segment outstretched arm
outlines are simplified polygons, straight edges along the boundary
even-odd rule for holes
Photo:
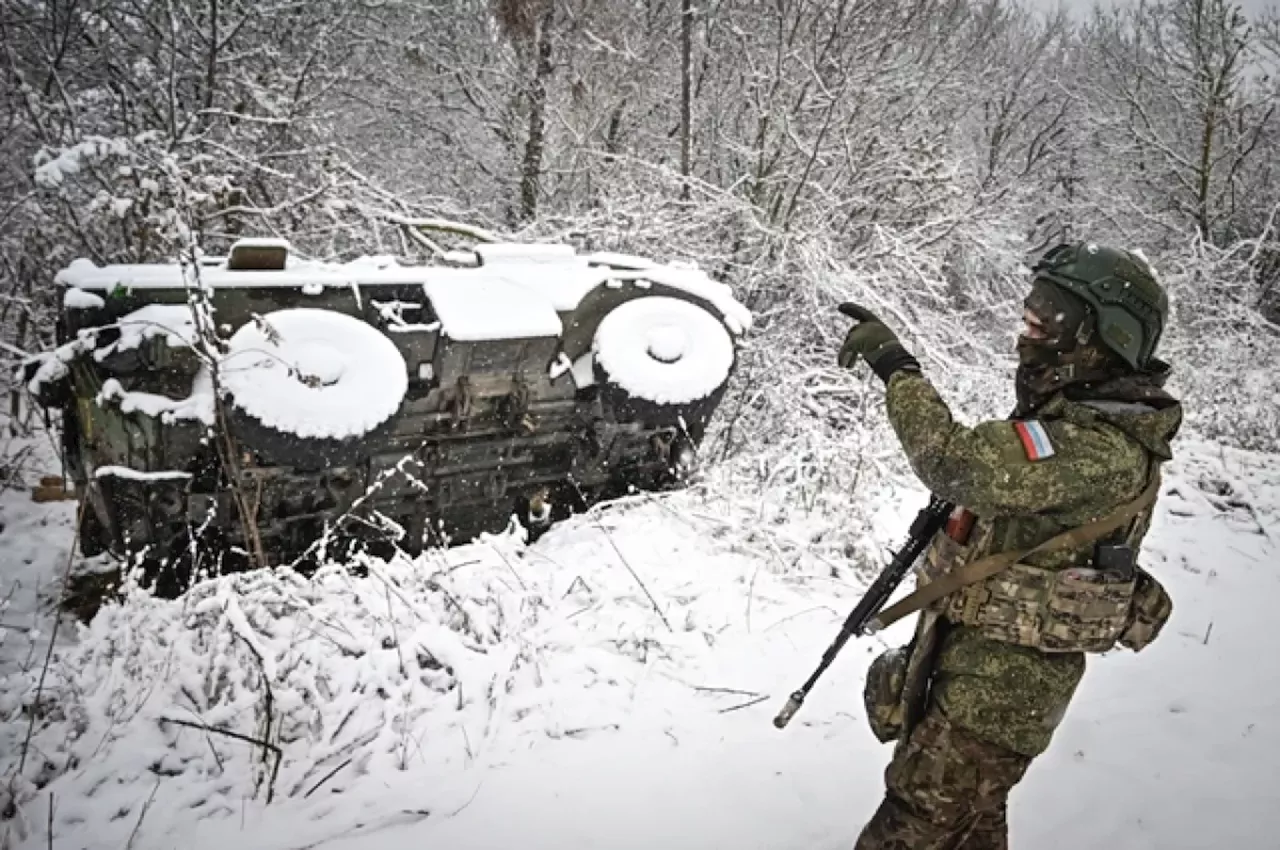
[[[898,370],[887,381],[886,411],[916,476],[937,496],[964,506],[982,516],[1069,511],[1097,501],[1099,492],[1115,492],[1117,502],[1136,494],[1144,486],[1147,460],[1143,449],[1106,424],[1090,427],[1063,421],[985,421],[971,428],[958,423],[931,383],[918,371]]]

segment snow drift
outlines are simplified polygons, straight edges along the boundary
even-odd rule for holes
[[[136,596],[59,645],[41,688],[41,711],[22,779],[8,785],[18,815],[5,824],[11,847],[45,847],[51,805],[54,846],[157,846],[288,848],[378,846],[523,847],[847,847],[877,801],[888,748],[877,745],[865,725],[859,695],[865,663],[885,644],[903,640],[909,624],[851,643],[785,733],[772,728],[771,716],[816,663],[865,583],[826,544],[797,545],[803,520],[760,523],[759,507],[712,487],[600,507],[527,546],[515,533],[424,556],[329,567],[311,581],[270,572],[211,580],[178,602]],[[1175,619],[1152,649],[1097,658],[1052,748],[1013,796],[1012,839],[1022,847],[1268,848],[1280,822],[1270,794],[1270,755],[1280,747],[1280,665],[1266,652],[1280,579],[1273,569],[1280,523],[1280,460],[1184,441],[1166,483],[1144,560],[1175,593]],[[7,631],[3,711],[4,770],[12,776],[40,679],[40,663],[14,663],[44,637]],[[48,520],[11,492],[5,495],[5,553],[52,571],[55,535],[70,520],[63,505]],[[896,543],[925,494],[905,487],[875,515],[871,551]]]

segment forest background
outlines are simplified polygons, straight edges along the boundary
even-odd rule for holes
[[[694,261],[732,286],[758,319],[732,390],[704,452],[737,487],[786,483],[798,503],[851,534],[850,497],[904,469],[866,384],[835,367],[834,355],[847,324],[833,306],[848,298],[869,305],[903,336],[962,416],[1004,416],[1012,402],[1013,341],[1030,262],[1055,241],[1089,238],[1143,250],[1169,289],[1174,316],[1159,353],[1175,367],[1171,387],[1188,405],[1187,433],[1250,449],[1276,446],[1280,409],[1274,399],[1280,304],[1280,14],[1208,0],[1048,10],[995,0],[631,0],[317,0],[3,0],[0,28],[0,344],[12,446],[42,424],[13,379],[21,359],[54,346],[55,272],[80,256],[99,264],[169,260],[185,238],[216,254],[242,235],[286,237],[302,255],[335,260],[385,253],[426,262],[458,235],[433,225],[458,221],[507,239],[571,241],[584,247]],[[8,482],[21,470],[0,456]]]

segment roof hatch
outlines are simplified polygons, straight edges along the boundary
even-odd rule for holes
[[[239,240],[232,245],[227,262],[227,269],[235,271],[250,271],[285,270],[290,248],[288,241],[280,239],[256,238]]]

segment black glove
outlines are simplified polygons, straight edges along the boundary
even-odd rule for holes
[[[893,373],[899,370],[920,371],[920,364],[901,344],[895,334],[870,311],[859,305],[849,302],[838,305],[840,312],[858,322],[848,333],[838,355],[838,364],[845,368],[851,368],[859,358],[865,360],[873,371],[887,384]]]

